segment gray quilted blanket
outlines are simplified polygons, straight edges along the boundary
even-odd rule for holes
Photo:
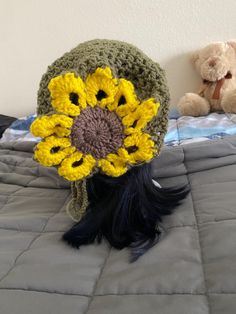
[[[82,247],[78,250],[68,247],[61,239],[62,233],[71,226],[72,222],[65,213],[65,206],[70,197],[69,184],[58,177],[55,170],[41,167],[32,160],[32,143],[23,143],[1,144],[0,149],[0,314],[151,314],[157,313],[164,314],[236,314],[236,137],[229,137],[222,140],[192,144],[180,147],[165,148],[160,158],[153,162],[154,177],[164,186],[180,184],[189,181],[191,188],[191,193],[181,206],[177,208],[174,214],[164,219],[162,228],[164,232],[160,242],[136,262],[131,265],[128,261],[128,250],[124,249],[120,251],[110,248],[106,242]]]

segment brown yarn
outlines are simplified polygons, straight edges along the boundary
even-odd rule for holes
[[[80,151],[85,154],[90,154],[97,159],[104,158],[110,153],[116,152],[118,148],[122,146],[123,139],[124,137],[122,124],[117,115],[113,112],[110,112],[107,108],[93,107],[95,108],[88,107],[82,111],[80,115],[75,119],[71,134],[71,141],[73,145]]]

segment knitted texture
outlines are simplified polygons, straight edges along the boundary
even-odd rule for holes
[[[141,51],[132,45],[122,42],[110,40],[93,40],[81,44],[55,61],[48,69],[41,79],[38,95],[38,103],[37,114],[42,115],[53,114],[53,131],[59,138],[52,136],[41,143],[42,150],[37,152],[37,159],[44,158],[46,147],[51,153],[60,152],[56,156],[63,161],[63,154],[73,153],[76,147],[81,152],[75,153],[77,160],[81,160],[87,167],[83,173],[83,177],[88,176],[95,163],[94,157],[103,158],[108,154],[116,151],[122,144],[124,137],[122,131],[125,126],[128,133],[136,122],[132,116],[132,111],[129,117],[122,119],[122,124],[113,111],[99,107],[91,108],[87,107],[81,93],[80,104],[82,111],[75,106],[66,112],[60,103],[56,103],[52,97],[54,78],[60,83],[62,76],[66,76],[65,81],[75,75],[79,77],[78,88],[88,81],[88,77],[98,69],[110,69],[115,80],[121,78],[121,84],[128,81],[132,82],[138,100],[144,102],[143,106],[150,107],[149,100],[153,99],[159,105],[158,114],[151,117],[145,125],[143,139],[147,144],[150,137],[155,147],[155,153],[152,157],[159,154],[167,128],[169,94],[164,73],[160,66],[149,58]],[[87,207],[86,180],[80,180],[72,183],[72,200],[68,207],[68,212],[74,220],[79,221]],[[78,166],[80,162],[70,157],[60,169],[59,174],[63,175],[69,164]],[[78,100],[78,95],[70,92],[70,101],[77,106]],[[68,136],[66,128],[71,128],[70,138],[74,148],[68,146],[69,140],[61,136]],[[104,172],[109,176],[109,169],[105,162],[100,161],[100,165]],[[91,95],[86,95],[89,102],[95,106],[97,99],[93,99]],[[59,163],[54,156],[53,163],[48,157],[46,166]],[[130,152],[134,154],[137,147],[130,142]],[[85,158],[81,158],[81,153],[91,153]],[[139,119],[142,119],[142,109],[140,105]],[[46,133],[42,123],[40,133]],[[125,173],[121,168],[116,176]],[[75,121],[71,123],[71,116],[76,116]],[[145,160],[150,161],[149,157],[137,164],[143,164]],[[62,116],[59,112],[65,112],[68,116]],[[48,117],[44,116],[41,122],[45,122]],[[119,114],[122,117],[122,107]],[[75,181],[70,176],[68,180]],[[115,160],[108,160],[112,164]],[[61,146],[64,151],[59,151]],[[145,120],[145,110],[143,114]],[[122,105],[122,96],[120,100]]]
[[[98,159],[106,157],[109,153],[115,153],[122,144],[124,136],[123,133],[123,128],[122,124],[116,114],[107,110],[103,110],[101,107],[91,108],[87,107],[76,119],[72,128],[71,139],[72,144],[76,147],[83,153],[87,154],[90,153]]]
[[[119,78],[124,78],[131,81],[134,85],[137,96],[141,99],[146,99],[152,97],[156,99],[161,105],[158,115],[148,125],[147,130],[157,143],[159,148],[162,146],[167,127],[169,99],[169,92],[164,71],[160,68],[159,64],[154,62],[140,50],[132,45],[124,42],[109,40],[93,40],[80,44],[69,52],[65,53],[62,57],[56,60],[48,69],[41,79],[40,86],[38,93],[38,104],[37,113],[41,115],[53,111],[48,85],[52,78],[66,72],[75,72],[84,80],[88,74],[95,72],[96,68],[101,67],[110,67],[114,76]]]
[[[72,219],[73,220],[77,222],[80,221],[84,214],[88,205],[88,199],[86,185],[86,180],[82,180],[80,181],[71,183],[71,187],[72,197],[70,202],[67,205],[67,206],[66,210],[68,214]]]

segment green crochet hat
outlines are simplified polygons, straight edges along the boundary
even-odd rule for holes
[[[31,131],[34,135],[43,139],[35,148],[35,159],[44,166],[57,166],[59,175],[72,182],[72,199],[68,207],[68,212],[75,221],[80,220],[88,205],[86,189],[86,179],[98,172],[113,177],[121,176],[131,168],[150,161],[159,154],[167,128],[169,95],[164,72],[157,63],[153,61],[137,48],[127,43],[113,40],[93,40],[81,44],[65,54],[48,67],[47,71],[42,77],[38,94],[38,105],[37,112],[39,116],[32,124]]]

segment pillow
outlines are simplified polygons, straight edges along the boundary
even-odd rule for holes
[[[1,138],[3,133],[12,123],[12,122],[16,120],[16,118],[14,117],[4,115],[0,114],[0,138]]]
[[[169,114],[168,115],[169,119],[178,119],[180,117],[180,113],[178,112],[177,108],[173,108],[175,107],[171,108],[170,107]]]
[[[33,136],[30,132],[30,126],[36,117],[36,115],[28,115],[30,116],[23,117],[16,120],[7,128],[3,134],[1,140],[0,138],[0,142],[25,141],[34,141],[36,142],[40,140],[40,139]]]

